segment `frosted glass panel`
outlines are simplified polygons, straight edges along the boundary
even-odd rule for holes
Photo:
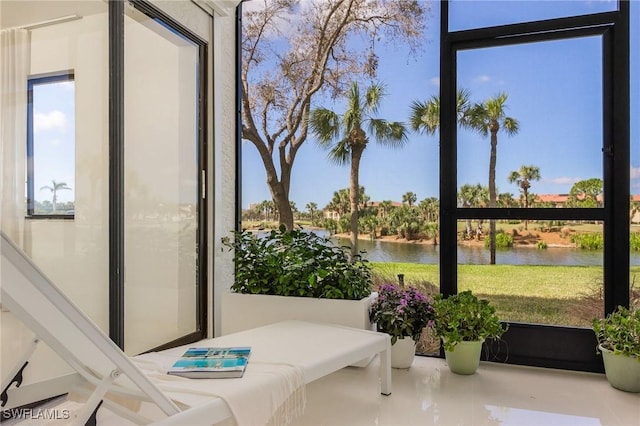
[[[197,150],[198,48],[160,23],[129,7],[125,21],[125,266],[125,350],[129,353],[138,353],[188,334],[196,330],[197,275],[198,175]]]

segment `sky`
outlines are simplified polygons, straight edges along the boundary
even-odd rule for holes
[[[534,165],[540,168],[541,180],[533,183],[530,191],[537,194],[568,193],[575,182],[595,177],[602,178],[601,37],[590,37],[568,40],[462,51],[458,55],[458,87],[470,90],[472,102],[481,102],[502,92],[508,93],[507,115],[519,120],[520,130],[515,136],[498,133],[496,180],[498,191],[519,195],[518,187],[507,180],[508,174],[524,165]],[[360,183],[373,201],[391,200],[399,202],[408,190],[417,195],[418,201],[428,197],[439,197],[438,136],[411,133],[405,148],[394,150],[370,142],[364,153],[360,169]],[[377,117],[408,122],[412,100],[425,101],[439,92],[439,4],[434,2],[424,37],[424,52],[413,58],[403,46],[379,46],[379,81],[385,85],[387,94]],[[451,4],[450,29],[455,30],[612,10],[617,4],[611,1],[520,1],[474,2],[453,0]],[[290,198],[302,212],[308,202],[315,202],[321,209],[328,204],[334,191],[349,187],[349,166],[336,166],[327,160],[327,154],[311,137],[300,150],[294,163]],[[470,131],[458,130],[458,184],[488,184],[489,138]],[[271,199],[263,166],[254,146],[248,142],[242,142],[242,207]],[[640,1],[633,0],[631,7],[631,89],[632,93],[631,118],[640,115],[639,99]],[[640,193],[640,139],[637,120],[632,118],[631,139],[631,163],[632,193]],[[318,100],[314,106],[324,106],[341,114],[344,104]]]
[[[74,200],[75,176],[73,165],[75,161],[75,108],[74,104],[75,86],[73,82],[56,82],[52,83],[36,85],[33,90],[34,126],[34,196],[37,201],[52,200],[52,191],[45,189],[40,190],[44,186],[52,186],[52,179],[58,183],[65,182],[70,189],[57,191],[57,201],[63,203]]]

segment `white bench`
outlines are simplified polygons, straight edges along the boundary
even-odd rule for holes
[[[213,424],[232,416],[232,410],[222,398],[214,396],[223,379],[191,379],[195,387],[210,389],[211,395],[204,398],[200,392],[199,404],[185,408],[167,387],[167,375],[154,377],[139,369],[139,363],[151,359],[154,355],[129,358],[34,265],[32,261],[1,232],[1,280],[0,293],[2,306],[8,309],[69,364],[81,376],[95,388],[76,419],[76,424],[84,424],[101,402],[113,408],[113,402],[104,396],[111,393],[154,403],[167,416],[159,423],[184,425]],[[252,353],[245,376],[238,383],[250,385],[252,377],[251,367],[286,364],[302,372],[303,382],[308,383],[374,354],[380,354],[381,394],[391,394],[390,339],[386,334],[334,325],[297,321],[287,321],[197,342],[188,346],[252,346]],[[148,424],[150,420],[124,407],[115,407],[118,413],[137,423]],[[155,353],[169,362],[183,353],[185,346]],[[2,379],[2,388],[12,385],[13,375]],[[267,387],[256,393],[265,397]]]

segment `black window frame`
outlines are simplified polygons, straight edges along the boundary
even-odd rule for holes
[[[26,214],[28,219],[62,219],[73,220],[76,214],[60,213],[62,214],[43,214],[35,212],[35,198],[34,175],[35,171],[34,162],[34,106],[33,91],[35,86],[54,83],[67,82],[71,81],[75,82],[75,75],[74,70],[66,70],[42,75],[36,75],[28,77],[27,82],[27,129],[26,152],[26,187],[27,209]]]
[[[604,279],[604,314],[612,312],[618,305],[629,306],[629,223],[628,219],[630,186],[630,73],[629,65],[630,43],[629,25],[630,19],[629,1],[618,1],[617,11],[449,32],[449,3],[445,0],[441,5],[440,38],[441,105],[440,154],[441,247],[440,256],[440,276],[441,292],[445,295],[457,294],[457,221],[461,219],[555,219],[603,220],[605,246],[603,257]],[[508,208],[471,209],[459,208],[456,203],[457,179],[457,128],[455,108],[457,72],[456,55],[461,50],[586,36],[599,34],[602,38],[603,104],[603,155],[604,207],[595,209],[530,209]],[[503,337],[504,342],[494,342],[487,353],[506,355],[495,361],[534,366],[596,372],[604,372],[601,356],[595,350],[597,342],[591,329],[521,323],[510,323],[509,331]]]

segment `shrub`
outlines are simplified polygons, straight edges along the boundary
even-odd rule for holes
[[[603,249],[604,245],[604,239],[602,233],[582,233],[580,234],[575,234],[571,236],[570,241],[575,244],[576,244],[578,248],[590,250],[598,250]]]
[[[630,234],[630,250],[633,251],[640,251],[640,233],[636,232]]]
[[[618,306],[615,311],[606,316],[604,319],[594,318],[592,324],[599,343],[602,347],[615,353],[638,358],[638,362],[640,362],[640,309],[630,310],[622,306]]]
[[[496,248],[507,248],[513,246],[513,236],[504,232],[505,231],[498,231],[495,236],[496,244]],[[490,248],[490,238],[487,236],[484,241],[485,248]]]
[[[352,261],[348,253],[348,248],[335,245],[331,240],[319,236],[312,232],[306,232],[301,229],[288,230],[283,225],[277,230],[273,230],[265,235],[259,235],[246,230],[234,232],[234,239],[223,239],[223,244],[234,251],[235,277],[231,290],[240,293],[359,300],[371,294],[372,273],[367,261],[360,256]]]

